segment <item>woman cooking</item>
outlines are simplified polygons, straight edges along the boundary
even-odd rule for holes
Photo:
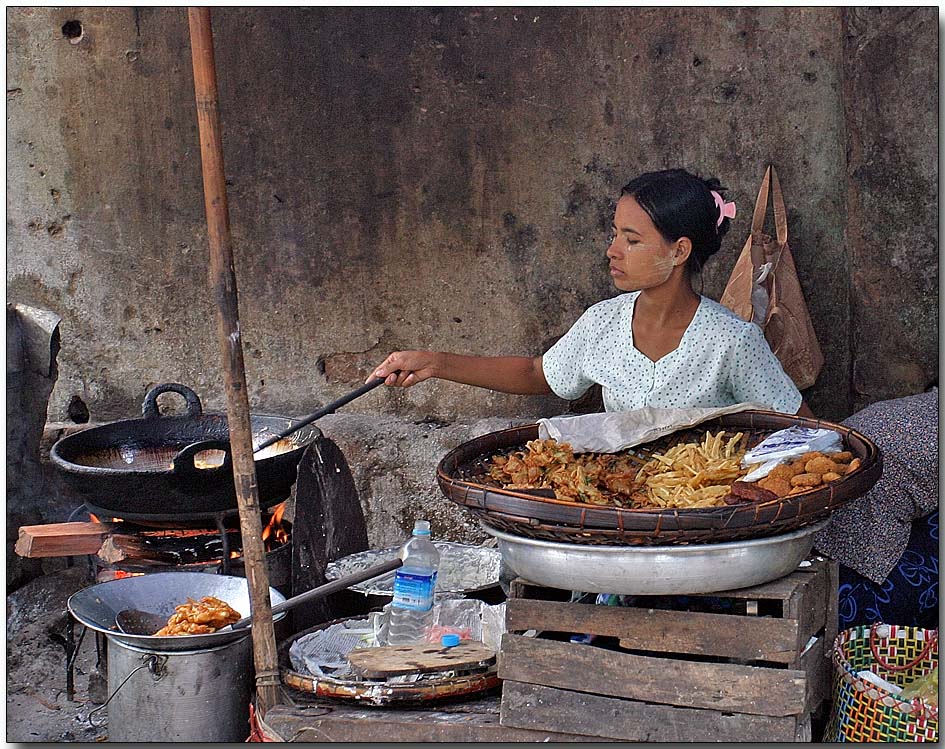
[[[606,411],[632,410],[648,406],[668,408],[721,407],[743,402],[762,403],[779,412],[813,416],[771,350],[760,328],[693,290],[692,279],[718,249],[735,213],[734,203],[725,203],[718,180],[704,180],[679,168],[643,174],[623,187],[614,215],[613,238],[606,253],[615,287],[624,293],[590,307],[558,342],[540,357],[488,357],[426,351],[400,351],[390,354],[371,376],[385,378],[388,386],[408,387],[433,377],[519,395],[552,393],[569,400],[577,399],[595,383],[601,384]]]

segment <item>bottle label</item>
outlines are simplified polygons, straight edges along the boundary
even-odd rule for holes
[[[396,571],[393,589],[393,605],[400,608],[421,611],[429,611],[433,605],[434,592],[436,580],[436,571],[430,575],[405,572],[401,569]]]

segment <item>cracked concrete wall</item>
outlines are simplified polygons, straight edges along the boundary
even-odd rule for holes
[[[939,247],[938,242],[938,77],[929,64],[938,57],[937,13],[927,8],[852,8],[845,15],[844,38],[845,60],[844,95],[847,125],[848,225],[846,238],[852,276],[850,325],[854,355],[851,386],[856,406],[922,391],[938,372]]]
[[[827,363],[816,385],[805,393],[816,413],[837,420],[869,401],[914,392],[937,372],[937,64],[937,16],[934,8],[755,8],[220,8],[213,13],[231,219],[250,401],[253,410],[301,415],[354,388],[389,351],[404,347],[449,349],[482,354],[541,354],[590,304],[613,294],[604,257],[614,200],[625,181],[644,170],[678,165],[721,178],[740,208],[732,232],[704,273],[704,292],[718,298],[743,242],[765,163],[776,163],[787,200],[792,248]],[[7,8],[7,299],[56,311],[63,318],[60,378],[50,400],[49,420],[62,420],[75,396],[85,401],[95,421],[133,417],[151,385],[174,380],[195,388],[209,410],[224,410],[221,367],[207,277],[207,248],[187,20],[184,8]],[[567,408],[557,398],[507,396],[437,381],[405,391],[373,391],[345,411],[415,421],[550,416]]]

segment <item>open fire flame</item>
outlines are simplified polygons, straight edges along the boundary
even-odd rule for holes
[[[267,526],[263,529],[261,537],[263,541],[267,541],[266,546],[267,550],[281,546],[288,542],[289,538],[288,531],[282,520],[286,507],[286,502],[282,502],[273,509],[272,516]]]
[[[291,524],[283,521],[287,502],[283,502],[272,508],[268,524],[262,529],[261,537],[264,542],[265,550],[268,553],[288,543],[290,539],[290,532]],[[174,537],[185,538],[195,536],[208,536],[215,537],[216,532],[208,529],[181,529],[151,530],[141,531],[142,535],[152,537]],[[241,550],[230,550],[229,555],[230,559],[239,559],[242,555]],[[116,570],[116,577],[134,576],[142,573],[133,573]],[[104,522],[94,514],[89,513],[90,522],[99,523]],[[123,522],[118,518],[112,518],[109,522]]]

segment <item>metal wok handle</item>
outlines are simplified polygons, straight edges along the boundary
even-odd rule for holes
[[[304,603],[345,589],[352,585],[380,576],[400,568],[403,564],[403,560],[398,557],[366,569],[338,578],[272,606],[271,613],[275,615]],[[252,616],[246,616],[234,623],[231,629],[239,629],[250,625],[252,621]]]
[[[142,413],[145,418],[156,418],[161,417],[157,404],[157,396],[166,392],[174,392],[184,397],[187,407],[186,417],[193,417],[202,415],[202,404],[196,393],[185,385],[177,383],[167,383],[156,386],[147,392],[142,404]]]
[[[216,477],[222,474],[228,475],[232,467],[232,461],[229,442],[221,440],[207,440],[191,444],[181,449],[173,459],[173,472],[182,479],[191,481]],[[225,452],[222,464],[216,467],[203,469],[195,467],[195,455],[207,450],[219,450]]]
[[[259,452],[282,439],[291,435],[321,417],[333,413],[339,408],[384,383],[385,378],[376,378],[356,390],[331,402],[317,411],[296,422],[288,429],[264,441],[253,450],[254,454]]]

